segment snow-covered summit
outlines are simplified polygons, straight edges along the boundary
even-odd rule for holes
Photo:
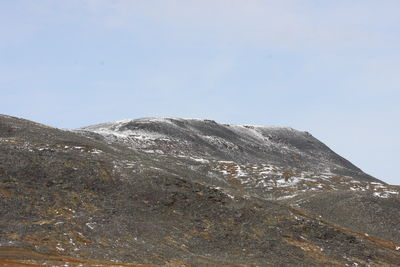
[[[307,132],[300,131],[287,127],[224,124],[207,119],[159,118],[142,118],[138,119],[128,119],[94,125],[82,128],[75,131],[88,136],[105,139],[108,143],[117,143],[141,151],[177,156],[186,156],[206,159],[225,160],[239,162],[267,163],[282,166],[323,170],[330,169],[339,173],[351,173],[368,179],[370,177],[352,164],[335,153],[322,143]]]
[[[159,127],[172,128],[187,128],[204,135],[202,130],[214,126],[220,128],[226,128],[227,131],[231,131],[241,135],[248,136],[265,141],[263,133],[272,132],[270,133],[279,132],[296,132],[299,134],[305,134],[301,132],[288,127],[253,125],[239,125],[222,123],[218,123],[213,120],[196,118],[157,117],[147,117],[149,118],[127,119],[93,125],[79,129],[80,130],[86,130],[102,134],[111,134],[121,136],[136,136],[140,135],[146,138],[153,135],[149,133],[156,131],[151,127],[146,127],[146,125],[158,125]],[[156,132],[160,132],[157,129]]]

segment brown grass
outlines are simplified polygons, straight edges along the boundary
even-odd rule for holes
[[[396,251],[396,247],[400,247],[400,244],[397,244],[393,242],[377,238],[370,235],[367,235],[363,233],[353,231],[339,226],[324,220],[316,218],[307,214],[306,214],[302,211],[289,207],[289,210],[293,213],[311,220],[318,221],[323,224],[330,227],[340,231],[348,234],[357,236],[363,239],[365,239],[371,241],[376,244],[382,247],[383,247]]]
[[[32,251],[27,249],[14,247],[0,247],[0,266],[62,266],[67,263],[70,266],[102,266],[106,267],[113,266],[117,267],[118,266],[143,267],[156,267],[156,265],[147,265],[128,263],[123,263],[103,262],[91,260],[87,260],[55,255],[44,254]]]

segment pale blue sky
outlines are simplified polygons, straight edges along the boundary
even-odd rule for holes
[[[116,119],[161,116],[207,118],[229,123],[288,126],[310,132],[337,152],[368,173],[389,183],[400,184],[400,176],[397,168],[400,163],[400,1],[338,0],[334,1],[292,0],[203,0],[199,1],[183,0],[94,0],[42,1],[0,0],[0,71],[1,113],[22,117],[61,128],[73,128]]]

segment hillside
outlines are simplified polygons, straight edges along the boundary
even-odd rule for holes
[[[86,263],[92,261],[105,265],[117,262],[158,266],[338,266],[348,265],[395,266],[400,264],[400,187],[388,185],[365,173],[309,134],[289,128],[222,124],[209,120],[168,118],[149,118],[106,123],[69,131],[61,130],[22,119],[0,115],[0,260],[41,264]]]

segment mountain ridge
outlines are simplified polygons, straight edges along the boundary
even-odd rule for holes
[[[294,129],[290,127],[243,125],[220,123],[207,119],[156,118],[142,118],[138,119],[127,119],[84,127],[77,129],[77,132],[87,132],[97,133],[107,138],[108,136],[111,142],[115,141],[136,149],[146,149],[146,144],[136,139],[158,139],[163,138],[170,141],[176,145],[176,149],[185,150],[185,145],[177,144],[179,141],[192,142],[190,149],[192,151],[197,142],[204,146],[211,146],[215,151],[219,141],[220,145],[230,146],[232,147],[224,150],[221,159],[241,161],[240,156],[232,155],[234,149],[239,150],[237,154],[247,153],[245,162],[252,160],[258,162],[274,160],[270,158],[264,159],[265,153],[274,154],[278,158],[274,162],[282,162],[286,156],[284,150],[292,149],[291,153],[298,153],[296,156],[301,157],[301,152],[308,149],[312,150],[311,153],[319,152],[323,150],[323,154],[317,155],[319,159],[313,161],[314,167],[323,157],[327,157],[337,165],[341,165],[342,171],[351,171],[353,175],[358,175],[362,178],[383,182],[363,172],[357,167],[347,160],[341,157],[334,152],[327,146],[307,132]],[[111,140],[113,135],[126,140]],[[198,156],[208,156],[206,152]],[[173,128],[166,131],[166,127]],[[165,153],[170,153],[170,151],[162,151]],[[261,151],[256,146],[262,147]],[[308,161],[313,157],[307,157]],[[210,130],[210,123],[213,130]],[[196,146],[197,150],[202,149]],[[277,154],[275,150],[280,150]],[[161,143],[156,145],[160,147]]]

